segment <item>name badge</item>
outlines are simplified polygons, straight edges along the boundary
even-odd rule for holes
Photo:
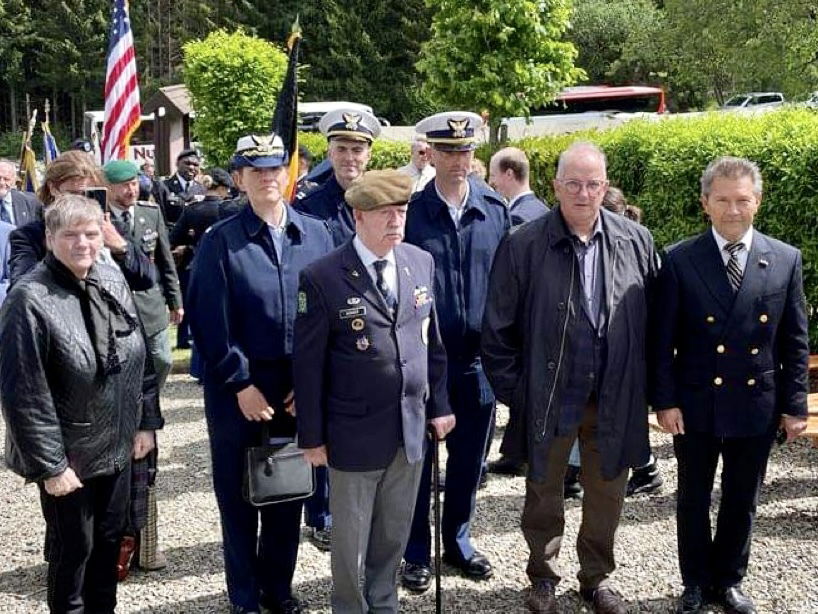
[[[339,310],[339,318],[343,320],[356,318],[366,316],[366,306],[359,306],[357,307],[343,309]]]

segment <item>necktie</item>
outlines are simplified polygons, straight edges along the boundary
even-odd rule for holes
[[[5,201],[0,200],[0,221],[5,222],[11,224],[12,222],[9,212],[6,205]]]
[[[395,311],[397,304],[397,299],[386,282],[384,275],[384,272],[388,262],[387,260],[377,260],[372,264],[375,268],[377,279],[376,284],[378,289],[390,310]]]
[[[734,292],[737,292],[741,285],[743,274],[738,261],[738,256],[741,251],[745,247],[743,243],[739,242],[733,242],[725,245],[723,249],[729,253],[729,258],[726,267],[727,275]]]
[[[130,210],[124,210],[121,215],[121,220],[123,224],[129,233],[131,230],[131,226],[130,222],[131,218]]]

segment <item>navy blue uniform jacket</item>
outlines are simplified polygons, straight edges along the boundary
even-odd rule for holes
[[[517,200],[509,209],[512,225],[515,226],[531,221],[543,215],[549,211],[549,207],[533,193],[528,193]]]
[[[386,468],[402,444],[410,463],[419,462],[423,456],[427,419],[450,414],[446,389],[446,357],[437,326],[434,288],[434,265],[429,255],[410,245],[400,244],[394,249],[398,279],[398,306],[394,317],[390,316],[385,303],[350,242],[309,266],[302,272],[294,356],[295,392],[300,448],[313,448],[326,444],[330,466],[341,471],[368,471]]]
[[[469,364],[479,356],[481,326],[488,289],[489,275],[495,252],[501,240],[510,228],[510,218],[506,207],[499,195],[485,187],[485,183],[469,176],[470,194],[458,231],[445,204],[438,196],[433,180],[410,201],[406,225],[405,240],[431,253],[435,262],[435,278],[434,291],[442,338],[450,361]]]
[[[331,238],[323,222],[307,217],[288,207],[281,262],[277,257],[267,224],[248,205],[238,214],[211,226],[201,241],[193,265],[188,293],[190,322],[197,348],[203,355],[207,368],[205,377],[235,393],[252,384],[262,391],[290,389],[287,384],[272,387],[267,378],[274,377],[289,383],[291,376],[291,359],[293,343],[293,324],[296,311],[299,273],[306,265],[332,250]],[[280,399],[267,398],[274,408]]]
[[[317,217],[326,221],[332,234],[334,245],[340,246],[355,235],[355,224],[351,209],[345,200],[345,192],[333,174],[326,182],[310,191],[295,201],[294,206],[298,209],[310,215]]]
[[[807,415],[808,341],[806,303],[802,285],[802,263],[800,250],[754,231],[742,284],[737,294],[733,294],[715,238],[709,231],[668,248],[659,276],[651,334],[651,402],[655,410],[680,407],[686,432],[710,433],[720,437],[760,436],[774,425],[782,414]]]

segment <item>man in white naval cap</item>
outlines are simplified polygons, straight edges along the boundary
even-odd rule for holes
[[[341,245],[354,236],[355,226],[351,209],[344,199],[344,191],[363,174],[370,159],[372,141],[380,135],[380,123],[374,115],[360,110],[341,108],[325,114],[319,122],[319,129],[328,139],[327,155],[332,166],[333,174],[325,183],[297,199],[294,204],[297,209],[325,220],[329,226],[336,247]]]
[[[413,197],[407,217],[405,240],[430,252],[435,260],[434,290],[441,334],[448,358],[447,383],[451,406],[458,425],[446,439],[448,454],[442,525],[444,559],[468,577],[476,580],[489,578],[493,572],[491,564],[471,543],[470,528],[495,401],[481,364],[480,353],[481,326],[490,269],[495,249],[510,228],[509,214],[502,198],[484,183],[469,175],[477,143],[475,132],[483,122],[479,115],[469,112],[447,112],[430,116],[416,125],[416,132],[425,134],[436,171],[435,179]],[[431,583],[429,512],[430,486],[430,461],[427,453],[426,466],[419,489],[411,535],[404,556],[402,582],[410,591],[423,592]]]

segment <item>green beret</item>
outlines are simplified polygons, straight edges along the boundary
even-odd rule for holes
[[[349,187],[345,194],[346,201],[352,208],[363,211],[370,211],[386,205],[403,205],[407,203],[412,195],[413,179],[405,173],[395,170],[374,170],[366,173]]]
[[[107,163],[103,168],[106,179],[110,184],[116,184],[126,182],[136,178],[139,174],[139,170],[133,162],[126,160],[114,160]]]

